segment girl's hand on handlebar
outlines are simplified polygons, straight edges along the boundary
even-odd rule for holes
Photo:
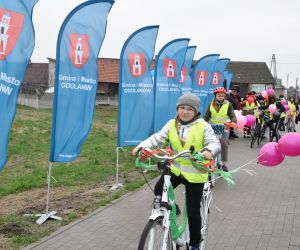
[[[137,156],[138,151],[139,153],[140,148],[137,147],[133,149],[132,152],[132,156]]]
[[[211,152],[207,150],[203,150],[205,151],[201,152],[202,156],[207,160],[213,160],[213,156]]]

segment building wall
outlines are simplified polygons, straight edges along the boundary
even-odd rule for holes
[[[48,86],[50,87],[54,87],[55,73],[55,60],[51,59],[49,59],[48,70],[49,68],[48,81]]]

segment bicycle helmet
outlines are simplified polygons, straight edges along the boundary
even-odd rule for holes
[[[217,87],[216,89],[215,87],[214,94],[215,95],[218,93],[222,93],[226,94],[226,89],[223,87]]]

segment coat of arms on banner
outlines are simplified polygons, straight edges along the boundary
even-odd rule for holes
[[[5,60],[6,58],[14,48],[20,34],[24,21],[24,15],[19,13],[0,8],[0,60]]]
[[[180,78],[179,83],[184,83],[186,81],[187,77],[187,69],[184,65],[181,70],[181,74]]]
[[[145,54],[139,53],[129,53],[128,56],[128,60],[129,70],[132,76],[133,75],[135,77],[140,77],[145,73],[146,69],[146,61],[144,55]]]
[[[78,68],[82,68],[85,65],[89,58],[89,52],[90,54],[89,47],[89,35],[83,34],[76,34],[73,33],[69,34],[70,43],[69,52],[69,57],[73,65]]]
[[[208,71],[203,71],[199,70],[197,71],[196,80],[196,84],[199,86],[203,86],[207,83],[208,77]]]
[[[213,72],[212,77],[212,83],[213,85],[217,85],[220,84],[221,78],[221,74],[218,72]]]
[[[164,59],[163,63],[164,69],[164,73],[167,78],[175,78],[176,76],[176,60],[172,60],[167,58],[165,59]]]

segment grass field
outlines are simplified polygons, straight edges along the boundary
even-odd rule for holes
[[[134,165],[134,159],[131,155],[131,148],[126,148],[120,152],[120,181],[125,184],[124,188],[114,192],[109,191],[108,184],[115,184],[116,160],[117,123],[117,109],[112,107],[105,107],[96,109],[92,130],[86,142],[82,147],[81,153],[76,161],[66,164],[55,164],[52,173],[52,185],[50,201],[50,208],[58,212],[63,218],[63,222],[53,221],[48,221],[39,227],[35,222],[36,218],[31,216],[24,216],[24,214],[33,214],[45,212],[45,206],[47,187],[46,183],[50,145],[52,110],[37,110],[18,105],[16,117],[10,134],[9,151],[9,158],[6,166],[0,175],[0,249],[16,249],[34,242],[54,231],[59,227],[85,215],[96,209],[145,184],[144,179]],[[157,175],[157,173],[148,173],[146,178],[150,179]]]

